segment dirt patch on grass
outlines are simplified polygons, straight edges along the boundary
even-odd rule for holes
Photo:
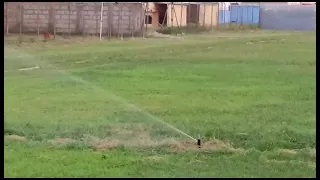
[[[160,135],[153,135],[149,133],[154,131],[153,127],[149,127],[142,125],[137,125],[131,126],[114,128],[110,130],[111,137],[104,138],[90,137],[86,140],[91,147],[96,150],[112,150],[120,147],[133,148],[154,148],[152,149],[161,148],[165,148],[171,151],[179,152],[188,151],[217,151],[240,152],[244,152],[244,149],[237,149],[233,148],[231,144],[218,140],[212,140],[203,142],[200,148],[197,145],[196,139],[195,141],[190,140],[186,141],[184,137],[180,137],[172,138]]]
[[[300,155],[307,154],[307,156],[311,158],[311,159],[315,161],[316,159],[316,149],[307,148],[303,149],[279,149],[275,151],[281,154],[284,154],[293,156],[296,155]]]
[[[69,138],[56,138],[58,139],[50,140],[49,139],[49,143],[50,143],[54,145],[62,145],[69,144],[74,142],[75,141]]]
[[[76,140],[68,138],[58,138],[46,141],[50,144],[56,146],[66,145],[70,144],[75,143],[85,144],[86,146],[98,151],[108,151],[113,150],[119,148],[124,148],[161,149],[165,149],[172,152],[184,152],[193,151],[218,152],[216,151],[225,152],[243,153],[246,151],[243,149],[238,149],[234,148],[231,144],[216,139],[202,142],[201,147],[198,146],[196,140],[190,140],[186,141],[184,137],[178,138],[180,137],[171,138],[164,135],[159,135],[155,132],[153,136],[148,129],[153,127],[140,126],[135,125],[135,126],[113,128],[107,132],[111,135],[105,138],[101,138],[89,136],[85,136],[84,138]],[[25,140],[25,138],[17,136],[13,136],[10,138],[14,139]]]
[[[297,161],[293,160],[289,161],[282,160],[270,159],[271,160],[267,159],[264,161],[268,163],[281,164],[286,164],[290,163],[297,164],[302,164],[306,165],[311,168],[316,168],[316,163],[308,161],[304,162],[306,161]]]
[[[110,141],[100,139],[96,138],[90,143],[90,144],[93,149],[96,150],[112,150],[120,146],[120,143],[119,142],[110,140]]]
[[[14,135],[10,135],[6,137],[8,137],[8,139],[16,141],[21,141],[22,142],[26,141],[26,138],[22,136]]]
[[[156,162],[161,160],[164,159],[163,157],[159,156],[150,156],[146,157],[146,159],[152,161],[156,161]]]
[[[296,155],[297,153],[297,151],[292,149],[279,149],[278,152],[281,153],[285,154]]]
[[[205,151],[209,152],[222,151],[227,152],[242,153],[246,151],[243,149],[237,149],[233,148],[230,144],[223,142],[219,140],[214,140],[205,142],[199,147],[196,142],[188,141],[180,141],[173,139],[167,139],[156,141],[147,136],[141,136],[136,139],[130,141],[110,139],[100,139],[96,138],[91,141],[91,147],[96,150],[106,151],[115,149],[119,147],[138,148],[165,148],[171,151],[177,152],[198,151]]]
[[[245,152],[244,149],[239,149],[233,148],[231,144],[215,139],[216,140],[214,140],[203,142],[201,146],[196,145],[196,142],[184,142],[172,144],[170,146],[173,150],[178,151],[205,151],[212,152],[216,151],[235,152],[241,152],[239,153]]]
[[[308,166],[315,169],[316,167],[316,163],[308,163]]]
[[[316,159],[316,149],[309,149],[309,153],[312,158],[315,159]]]
[[[113,139],[107,138],[103,139],[95,138],[90,141],[90,144],[93,149],[98,150],[112,150],[119,147],[134,148],[154,148],[168,145],[172,144],[176,142],[175,140],[166,140],[156,141],[151,139],[146,135],[142,135],[137,136],[133,139]]]

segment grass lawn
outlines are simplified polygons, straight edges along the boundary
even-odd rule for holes
[[[6,44],[4,48],[4,114],[5,120],[4,171],[5,177],[316,177],[316,37],[315,33],[254,31],[256,32],[240,32],[188,35],[177,38],[159,38],[104,42],[85,41],[69,42],[26,43],[18,46]],[[195,138],[201,136],[203,148],[197,148]]]

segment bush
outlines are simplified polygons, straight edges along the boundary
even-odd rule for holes
[[[236,24],[219,24],[216,29],[221,31],[225,31],[232,30],[230,31],[245,30],[255,30],[259,28],[259,26],[257,25],[252,25]]]
[[[211,31],[213,28],[208,27],[204,26],[196,25],[197,24],[192,24],[190,25],[189,25],[181,27],[164,27],[160,29],[159,28],[156,32],[164,34],[175,34],[175,35],[179,34],[183,34],[183,33],[187,34],[198,33]]]

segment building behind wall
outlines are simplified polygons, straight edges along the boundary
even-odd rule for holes
[[[199,5],[199,24],[202,26],[210,27],[214,27],[217,26],[218,22],[218,4],[216,3],[204,3]]]
[[[183,3],[179,2],[175,3],[167,2],[151,2],[147,5],[147,11],[148,13],[146,19],[152,19],[151,21],[145,22],[149,28],[170,27],[180,27],[186,26],[191,24],[194,25],[207,26],[213,27],[217,25],[218,13],[218,3],[195,3],[187,2]]]

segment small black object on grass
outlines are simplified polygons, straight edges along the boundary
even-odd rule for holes
[[[197,139],[197,144],[200,149],[201,147],[201,140],[199,139]]]

